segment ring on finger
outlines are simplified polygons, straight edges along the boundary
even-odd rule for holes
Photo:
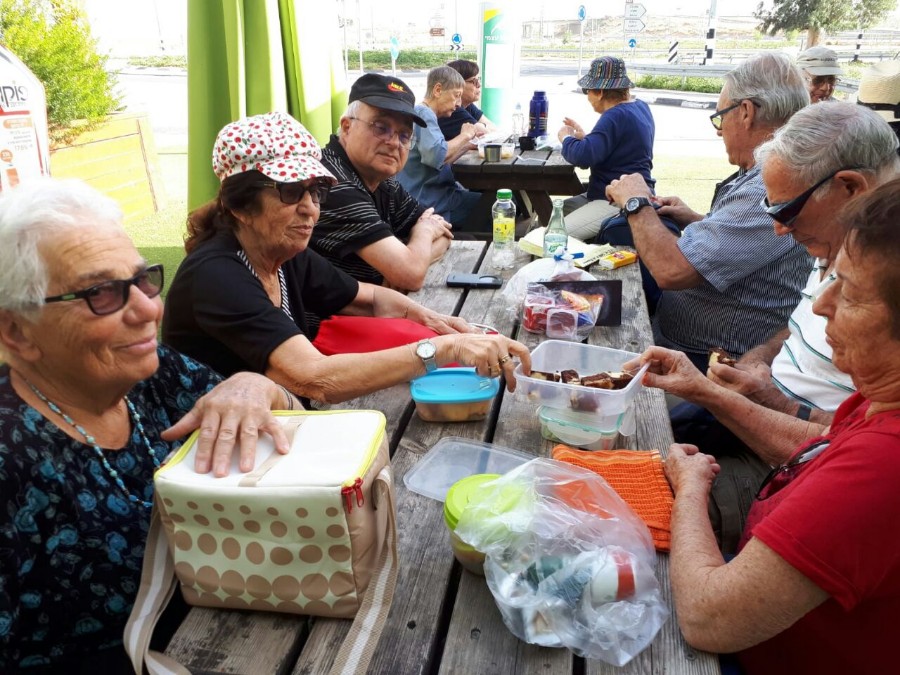
[[[508,354],[501,357],[498,361],[498,366],[502,366],[511,359],[511,356]]]

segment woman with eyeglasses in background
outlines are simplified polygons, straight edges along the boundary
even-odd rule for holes
[[[461,318],[439,314],[388,288],[358,281],[307,247],[334,177],[321,163],[321,151],[316,141],[300,123],[284,113],[268,113],[229,123],[218,133],[213,152],[213,167],[221,182],[218,198],[190,215],[185,246],[187,253],[176,274],[167,297],[163,325],[163,342],[227,375],[242,370],[264,374],[301,397],[327,402],[340,402],[410,380],[450,361],[475,367],[480,375],[496,377],[504,372],[511,392],[514,388],[515,355],[528,367],[529,351],[523,344],[498,335],[482,335]],[[325,319],[333,314],[405,318],[432,329],[437,337],[374,352],[322,355],[312,343],[307,313]]]
[[[0,363],[0,447],[0,673],[120,673],[132,670],[122,645],[122,634],[138,589],[153,497],[153,473],[187,433],[201,426],[212,435],[201,437],[196,470],[203,472],[228,468],[238,438],[242,469],[250,470],[258,432],[272,433],[281,452],[288,451],[287,440],[269,410],[293,407],[294,397],[264,377],[246,372],[224,381],[208,368],[156,343],[162,309],[163,268],[144,261],[123,229],[121,211],[112,200],[80,182],[44,179],[26,182],[0,197]]]
[[[573,118],[565,117],[558,133],[562,155],[569,162],[581,168],[590,168],[590,177],[586,192],[565,200],[564,210],[568,234],[588,242],[598,234],[602,220],[620,211],[606,199],[606,188],[610,182],[628,174],[639,173],[652,193],[656,181],[651,177],[655,130],[655,122],[647,104],[631,96],[632,81],[628,77],[624,60],[611,56],[605,56],[593,60],[589,72],[577,81],[592,108],[600,117],[588,134]]]
[[[900,235],[900,180],[894,179],[853,200],[841,215],[848,234],[834,264],[834,281],[814,300],[813,311],[827,319],[826,333],[835,366],[850,375],[857,390],[839,407],[829,428],[809,423],[806,439],[790,450],[786,439],[767,450],[776,465],[758,491],[750,511],[738,554],[726,564],[718,549],[707,511],[708,494],[719,469],[713,457],[699,452],[696,446],[672,444],[666,462],[666,472],[675,494],[670,570],[678,620],[687,641],[694,646],[712,652],[734,652],[746,674],[812,673],[827,674],[895,672],[897,665],[892,637],[900,607],[900,542],[895,521],[900,509]],[[640,358],[653,364],[643,383],[668,389],[680,380],[680,388],[698,393],[713,388],[681,353],[653,347]]]
[[[438,124],[446,140],[452,140],[460,134],[463,123],[469,123],[475,126],[476,137],[481,137],[487,133],[495,131],[495,126],[475,103],[480,100],[482,83],[479,74],[480,70],[478,64],[468,60],[461,59],[449,62],[445,64],[458,72],[463,78],[465,84],[462,94],[460,107],[453,111],[449,117],[438,117]]]

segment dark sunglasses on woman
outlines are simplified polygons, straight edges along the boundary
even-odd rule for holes
[[[101,316],[111,314],[119,310],[127,304],[131,286],[135,286],[150,299],[159,295],[164,285],[164,273],[162,264],[156,264],[148,267],[129,279],[106,281],[82,290],[44,298],[45,303],[63,302],[81,299],[85,300],[93,313]]]
[[[773,468],[762,483],[756,496],[757,501],[763,501],[771,497],[789,484],[803,469],[804,465],[819,456],[830,444],[830,439],[826,439],[817,442],[797,454],[787,462],[777,467]]]
[[[261,187],[268,187],[276,189],[279,194],[280,201],[287,205],[293,205],[299,203],[308,191],[314,204],[321,205],[325,203],[331,186],[330,182],[323,180],[316,180],[307,185],[301,182],[287,182],[283,183],[274,181],[261,181],[256,184]]]

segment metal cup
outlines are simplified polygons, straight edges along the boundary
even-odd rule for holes
[[[501,144],[485,144],[484,149],[484,156],[485,162],[498,162],[501,158]]]

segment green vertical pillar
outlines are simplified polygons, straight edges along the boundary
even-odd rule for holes
[[[511,129],[511,120],[516,101],[515,90],[519,75],[519,62],[521,35],[521,20],[515,4],[511,2],[485,2],[480,5],[480,13],[481,39],[479,43],[479,59],[482,83],[481,107],[487,117],[501,129]]]

